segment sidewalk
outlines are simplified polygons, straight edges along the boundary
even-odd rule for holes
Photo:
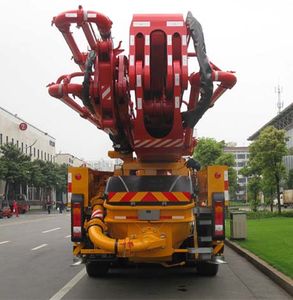
[[[246,249],[245,249],[241,247],[236,243],[226,238],[225,243],[225,245],[232,249],[239,254],[245,258],[257,268],[285,290],[292,296],[293,296],[293,280],[284,274],[277,270],[266,262],[257,256]]]

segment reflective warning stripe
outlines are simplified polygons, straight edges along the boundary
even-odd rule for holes
[[[136,216],[117,215],[113,217],[115,220],[138,220],[138,217]],[[179,215],[180,216],[176,215],[170,216],[172,215],[168,216],[162,216],[161,215],[160,220],[184,220],[185,218],[186,217]]]
[[[98,209],[96,210],[92,213],[91,218],[101,218],[102,220],[103,216],[103,213],[101,209]]]
[[[228,175],[228,171],[224,171],[224,199],[225,201],[229,201],[229,186]]]
[[[72,193],[72,173],[68,173],[68,183],[67,181],[68,187],[68,203],[71,203]]]
[[[191,198],[191,194],[188,192],[111,192],[108,194],[108,198],[109,202],[189,202]]]

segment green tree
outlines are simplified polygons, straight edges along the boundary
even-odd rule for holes
[[[287,185],[287,189],[293,189],[293,169],[292,169],[290,170],[289,170],[288,174]]]
[[[259,136],[249,147],[250,153],[250,157],[249,162],[251,167],[259,170],[261,175],[265,178],[270,178],[271,185],[274,185],[277,193],[278,205],[278,212],[281,213],[280,193],[280,189],[281,181],[286,177],[285,167],[282,160],[284,155],[287,153],[285,131],[283,130],[279,130],[272,126],[269,126],[262,130]]]
[[[260,203],[259,194],[261,191],[261,172],[260,168],[256,165],[254,163],[252,160],[249,160],[246,166],[242,168],[239,172],[242,175],[248,178],[247,191],[248,189],[248,201],[253,211],[257,211],[257,209]]]
[[[211,138],[200,138],[198,141],[197,145],[193,154],[193,158],[200,162],[201,166],[205,167],[216,164],[216,160],[223,154],[224,143],[222,142],[217,142],[215,139]]]
[[[0,178],[6,182],[5,187],[5,195],[10,199],[14,198],[17,193],[23,193],[26,186],[33,186],[40,189],[44,193],[40,195],[41,199],[52,193],[52,189],[56,189],[56,191],[62,193],[66,191],[67,185],[67,165],[58,165],[54,163],[46,161],[38,160],[31,161],[31,157],[24,154],[13,144],[5,144],[0,147]]]
[[[249,202],[252,210],[256,212],[258,207],[260,203],[261,182],[261,177],[258,176],[254,176],[250,178],[248,182],[248,196],[250,200]]]
[[[276,187],[274,184],[274,179],[272,175],[273,174],[269,174],[272,176],[263,176],[261,184],[261,189],[263,193],[264,197],[264,201],[265,205],[270,205],[270,208],[273,213],[273,199],[275,198],[276,194]]]
[[[67,177],[67,168],[65,164],[61,166],[55,163],[39,160],[34,160],[31,166],[30,173],[30,184],[34,186],[42,189],[44,193],[41,198],[45,198],[51,194],[53,188],[58,192],[62,192],[66,191]]]
[[[198,161],[199,161],[202,167],[206,167],[212,165],[224,165],[228,166],[229,191],[230,197],[235,199],[237,187],[237,175],[236,171],[233,167],[235,166],[235,158],[233,154],[224,152],[225,143],[224,141],[218,142],[212,138],[200,138],[193,154],[193,158]]]
[[[0,179],[5,180],[5,194],[7,199],[14,198],[17,192],[19,192],[19,188],[23,189],[23,186],[28,179],[29,168],[30,162],[30,157],[24,155],[14,144],[8,143],[10,144],[5,144],[0,147],[0,155],[1,153],[0,162]]]

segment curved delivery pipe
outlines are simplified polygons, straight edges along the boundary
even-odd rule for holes
[[[90,239],[95,246],[101,249],[108,251],[113,252],[119,255],[125,256],[125,254],[131,252],[131,253],[162,248],[166,245],[166,237],[161,238],[157,236],[150,232],[146,232],[142,237],[138,238],[131,238],[127,237],[124,239],[117,239],[111,238],[105,235],[104,232],[106,230],[106,226],[103,220],[103,208],[101,205],[97,205],[94,210],[92,214],[91,220],[87,224],[87,228]]]
[[[83,29],[85,35],[89,45],[92,50],[96,49],[97,45],[97,38],[91,24],[94,23],[97,27],[102,40],[112,39],[111,34],[112,21],[107,17],[100,13],[93,11],[87,11],[83,10],[82,6],[79,6],[78,10],[73,10],[64,12],[53,18],[52,25],[55,24],[56,26],[62,34],[70,49],[73,55],[74,61],[78,64],[83,72],[85,68],[85,63],[86,55],[80,51],[76,42],[70,29],[71,24],[75,24]]]

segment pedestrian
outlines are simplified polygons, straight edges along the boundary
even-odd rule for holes
[[[48,195],[47,202],[47,209],[49,215],[51,212],[52,202],[49,196]]]
[[[18,211],[18,206],[16,200],[13,200],[13,214],[14,212],[17,218],[19,216]]]
[[[63,203],[64,202],[60,201],[59,206],[59,213],[61,213],[62,215],[63,209]]]

